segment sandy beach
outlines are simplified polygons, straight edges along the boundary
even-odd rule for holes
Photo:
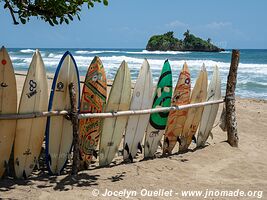
[[[191,150],[183,154],[174,154],[168,157],[159,157],[155,159],[143,161],[141,156],[134,160],[134,163],[127,164],[122,162],[122,156],[117,156],[114,163],[109,167],[99,168],[97,162],[91,166],[91,170],[81,171],[77,177],[69,176],[70,170],[69,166],[64,175],[58,176],[49,176],[44,166],[40,166],[40,170],[35,170],[28,180],[18,180],[8,179],[0,180],[0,199],[70,199],[123,199],[127,196],[115,197],[104,197],[106,190],[113,191],[121,191],[121,194],[126,191],[136,191],[138,195],[130,197],[133,199],[204,199],[204,196],[198,197],[183,197],[181,192],[185,190],[204,191],[202,192],[217,190],[243,191],[246,193],[249,191],[257,192],[254,197],[207,197],[207,199],[257,199],[260,197],[267,200],[267,139],[266,135],[267,125],[267,101],[262,100],[237,98],[236,102],[238,130],[240,140],[239,143],[239,148],[232,148],[225,141],[228,135],[217,126],[213,130],[214,140],[208,139],[209,144],[205,148],[194,150],[195,145],[191,145]],[[23,76],[17,76],[18,96],[20,96],[24,80]],[[163,192],[165,196],[150,197],[144,191],[158,191]],[[219,121],[222,105],[220,108],[215,124]],[[174,191],[171,196],[167,196],[163,191],[168,192]],[[92,196],[98,192],[100,194],[96,197]],[[51,86],[51,80],[49,80],[49,89]],[[159,156],[161,151],[159,148]]]

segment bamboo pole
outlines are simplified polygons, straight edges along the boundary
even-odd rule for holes
[[[238,147],[239,137],[238,138],[237,125],[236,117],[235,100],[235,93],[237,77],[237,73],[239,62],[240,54],[239,50],[233,50],[232,53],[232,57],[231,64],[228,76],[226,91],[225,103],[226,111],[226,121],[227,135],[228,139],[227,140],[229,144],[233,147]]]
[[[69,112],[65,110],[61,110],[63,111],[52,111],[40,112],[30,113],[14,114],[1,114],[0,116],[0,120],[4,120],[19,119],[24,119],[37,118],[41,117],[56,116],[67,115]]]
[[[79,114],[78,118],[80,119],[89,118],[109,118],[121,116],[134,115],[141,115],[154,113],[163,112],[168,112],[172,110],[182,110],[190,108],[205,106],[215,104],[219,104],[224,102],[223,98],[222,100],[218,100],[206,102],[197,103],[193,104],[189,104],[185,105],[168,107],[154,108],[153,109],[137,110],[121,111],[110,113],[91,113]]]
[[[77,175],[78,174],[79,164],[79,144],[78,125],[78,112],[77,105],[76,94],[73,83],[70,83],[69,86],[69,91],[71,106],[71,111],[70,115],[73,129],[73,156],[72,173],[73,175]]]

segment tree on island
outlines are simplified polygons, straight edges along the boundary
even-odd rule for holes
[[[188,38],[190,34],[190,32],[187,28],[187,31],[183,34],[185,38]]]
[[[181,40],[175,38],[172,31],[166,33],[162,35],[155,35],[150,38],[147,44],[146,49],[146,50],[153,51],[157,50],[164,51],[169,51],[167,50],[176,51],[198,51],[213,52],[217,52],[225,50],[216,46],[211,43],[211,39],[209,38],[206,40],[204,40],[192,34],[191,34],[189,30],[188,30],[183,34],[185,39]]]
[[[75,16],[80,20],[79,14],[83,5],[83,4],[87,4],[88,9],[94,7],[94,4],[103,2],[104,5],[108,6],[108,0],[66,0],[68,1],[58,0],[0,0],[0,4],[3,1],[4,3],[4,8],[9,10],[12,18],[15,25],[19,24],[17,17],[23,25],[24,24],[31,19],[29,18],[34,16],[49,23],[52,26],[64,23],[69,24],[70,20],[71,22]]]
[[[209,43],[211,43],[211,38],[208,38],[207,41]]]

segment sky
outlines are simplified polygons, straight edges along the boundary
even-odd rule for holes
[[[234,48],[245,49],[267,49],[267,0],[261,0],[254,1],[250,0],[183,0],[113,0],[109,0],[109,5],[96,4],[95,7],[89,10],[84,6],[81,13],[81,22],[77,18],[69,25],[64,25],[53,27],[41,20],[34,17],[25,25],[14,25],[8,10],[3,10],[3,3],[0,4],[0,44],[10,48],[98,48],[145,48],[148,40],[152,35],[158,34],[162,34],[168,31],[174,31],[176,37],[182,38],[184,32],[188,29],[194,34],[204,39],[211,38],[214,44],[222,48],[230,49]]]

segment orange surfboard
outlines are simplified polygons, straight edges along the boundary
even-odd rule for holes
[[[177,141],[179,141],[179,136],[181,135],[186,120],[188,109],[186,110],[170,111],[168,119],[167,126],[164,138],[163,150],[163,154],[171,154],[173,149],[175,146]],[[186,63],[184,63],[183,68],[179,76],[173,96],[172,101],[172,106],[178,106],[182,105],[189,104],[190,100],[191,82],[190,77],[190,73],[188,67]]]
[[[89,67],[86,75],[82,93],[80,108],[80,113],[98,113],[102,112],[105,104],[106,104],[107,88],[107,84],[105,71],[102,63],[98,56],[95,56]],[[89,118],[87,119],[81,119],[79,123],[80,149],[81,161],[86,169],[91,162],[93,157],[97,157],[96,150],[99,140],[99,134],[101,130],[102,120],[99,118]]]

